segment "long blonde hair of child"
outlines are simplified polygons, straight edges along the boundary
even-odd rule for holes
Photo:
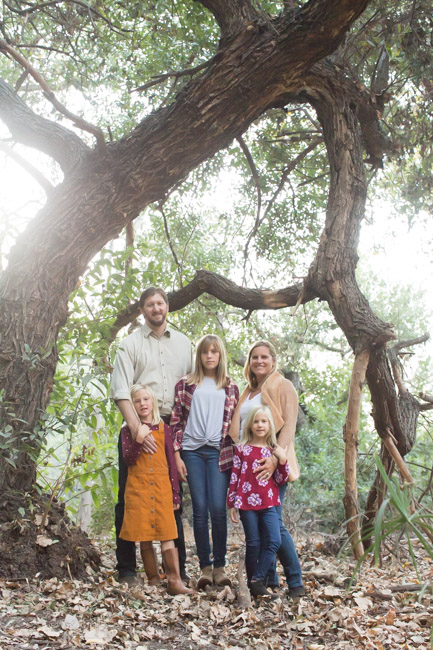
[[[245,420],[243,432],[240,443],[243,445],[251,443],[253,438],[252,427],[255,418],[257,414],[263,412],[266,416],[269,422],[269,430],[268,435],[265,441],[265,446],[274,447],[277,443],[275,427],[271,411],[266,405],[261,405],[254,408],[249,411]]]
[[[135,410],[133,401],[135,396],[140,390],[144,390],[148,393],[151,398],[152,404],[152,425],[158,425],[161,419],[159,410],[158,401],[156,396],[152,389],[148,386],[143,384],[137,384],[133,385],[130,389],[130,399]],[[138,419],[140,419],[137,412],[135,411],[137,415]]]

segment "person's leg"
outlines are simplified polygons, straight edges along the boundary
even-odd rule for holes
[[[180,504],[180,508],[174,512],[177,527],[178,537],[173,541],[178,551],[180,571],[183,580],[187,582],[190,579],[186,573],[186,556],[187,558],[182,517],[183,510],[182,505],[183,490],[181,482],[179,482],[181,503]],[[169,425],[170,423],[170,415],[166,415],[161,417],[165,423]]]
[[[278,515],[275,507],[272,507],[257,511],[257,514],[260,522],[261,540],[260,551],[257,560],[257,565],[251,581],[263,581],[270,567],[281,544],[280,525]]]
[[[281,505],[276,507],[279,519],[281,539],[281,545],[277,552],[277,557],[282,565],[289,589],[303,586],[301,566],[299,560],[292,537],[283,523],[282,512],[282,506],[287,487],[287,483],[279,488]]]
[[[158,562],[155,551],[152,541],[146,541],[144,542],[140,542],[140,548],[141,556],[146,575],[148,580],[148,584],[152,586],[156,585],[161,583],[161,580],[158,568]]]
[[[208,524],[209,511],[206,482],[206,467],[205,456],[201,448],[193,451],[189,450],[183,450],[181,455],[187,469],[187,478],[191,496],[193,515],[193,527],[197,553],[201,570],[202,569],[211,565],[211,553]]]
[[[257,562],[260,552],[261,541],[260,532],[259,519],[256,511],[248,510],[240,510],[239,513],[242,524],[244,529],[246,546],[245,561],[245,565],[248,585],[250,585],[252,579],[255,574],[257,567]]]
[[[183,526],[182,517],[183,510],[182,505],[183,491],[182,484],[180,481],[179,483],[181,504],[179,509],[174,511],[175,519],[178,533],[178,537],[173,541],[178,551],[180,570],[181,575],[183,580],[187,580],[189,579],[186,573],[186,549]]]
[[[168,540],[166,541],[161,541],[161,550],[165,569],[167,578],[167,592],[172,595],[187,594],[192,593],[192,590],[186,587],[183,583],[180,574],[178,552],[173,540]]]
[[[218,465],[219,461],[219,450],[212,447],[206,447],[206,478],[208,499],[211,522],[212,534],[212,540],[213,562],[214,568],[225,567],[225,558],[227,550],[227,507],[226,503],[229,480],[229,476],[228,472],[221,472]]]
[[[128,469],[123,457],[121,439],[119,434],[118,447],[118,459],[119,463],[118,482],[118,499],[115,508],[116,551],[117,562],[116,567],[120,579],[130,577],[136,576],[136,547],[134,542],[124,540],[119,537],[123,521],[124,513],[124,496],[127,477]]]
[[[230,477],[229,472],[221,472],[219,468],[219,458],[220,454],[219,449],[209,446],[207,448],[206,477],[208,498],[211,522],[212,538],[213,568],[213,581],[216,586],[231,586],[231,581],[225,571],[225,560],[227,549],[227,507],[226,503],[228,486]]]

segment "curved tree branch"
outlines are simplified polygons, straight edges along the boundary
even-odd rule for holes
[[[177,291],[168,293],[170,311],[173,312],[182,309],[204,293],[211,295],[232,306],[250,311],[262,309],[267,310],[274,310],[295,305],[303,289],[302,284],[293,285],[279,290],[253,289],[243,288],[219,274],[205,270],[199,270],[195,275],[191,282]],[[119,330],[133,321],[140,313],[138,300],[119,313],[110,330],[110,340],[113,341]],[[308,290],[303,293],[302,303],[310,302],[316,296]]]
[[[0,117],[8,127],[15,141],[34,148],[50,156],[59,163],[65,173],[81,162],[86,155],[91,151],[83,141],[73,132],[58,124],[35,114],[5,82],[0,79]]]

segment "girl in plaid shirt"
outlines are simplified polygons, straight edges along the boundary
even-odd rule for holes
[[[181,378],[175,388],[175,402],[170,421],[174,437],[175,456],[179,477],[183,481],[188,480],[192,503],[194,536],[201,572],[197,585],[197,589],[203,589],[208,585],[231,585],[224,568],[227,542],[226,496],[233,459],[233,446],[228,432],[235,407],[239,398],[239,390],[227,374],[227,361],[225,348],[221,339],[215,335],[206,335],[200,339],[197,348],[194,372]],[[212,536],[212,551],[210,542],[208,525],[209,515],[211,520]]]

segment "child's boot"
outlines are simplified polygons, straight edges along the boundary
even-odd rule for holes
[[[214,585],[219,586],[230,586],[231,588],[231,581],[229,577],[227,575],[224,567],[218,567],[213,569],[213,581]]]
[[[197,583],[197,590],[205,590],[206,586],[213,584],[213,574],[212,565],[209,565],[202,568],[200,576]]]
[[[259,597],[264,597],[271,600],[277,599],[278,595],[268,591],[265,586],[262,580],[256,581],[251,581],[249,585],[250,592],[252,596],[256,599]]]
[[[161,583],[161,579],[159,574],[158,565],[156,554],[153,544],[151,546],[142,544],[140,546],[141,555],[146,575],[148,579],[148,584],[152,586],[157,585]]]
[[[162,552],[164,566],[167,578],[168,585],[167,590],[170,595],[187,594],[193,593],[193,591],[185,586],[182,581],[180,575],[178,552],[177,548],[171,548]]]

